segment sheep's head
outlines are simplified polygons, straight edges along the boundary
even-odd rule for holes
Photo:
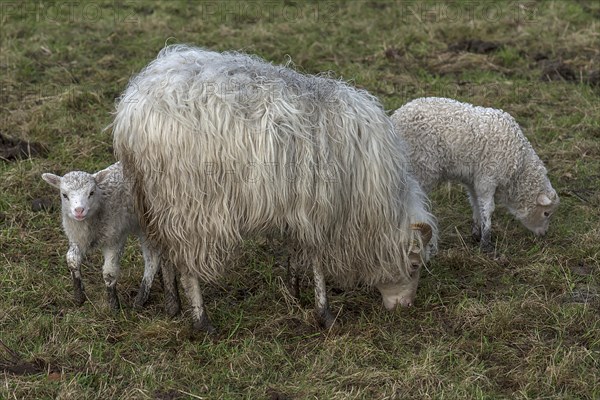
[[[403,280],[399,282],[385,283],[376,285],[382,296],[385,308],[389,310],[393,310],[399,305],[403,307],[409,307],[413,305],[417,289],[420,276],[420,270],[429,257],[428,245],[433,237],[433,231],[430,225],[423,223],[411,224],[411,234],[412,238],[408,253],[408,257],[410,264],[409,279]]]
[[[62,210],[64,214],[73,219],[78,221],[82,221],[95,214],[100,206],[101,198],[101,191],[97,185],[106,177],[107,173],[104,170],[93,175],[82,171],[73,171],[66,174],[62,177],[49,173],[42,174],[42,179],[51,185],[59,189],[61,194]]]
[[[535,194],[534,198],[529,201],[529,205],[521,212],[517,212],[517,217],[523,224],[527,228],[534,233],[539,236],[545,235],[548,229],[551,216],[554,213],[558,206],[560,201],[556,192],[552,189]]]

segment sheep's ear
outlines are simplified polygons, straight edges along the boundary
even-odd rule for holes
[[[93,175],[96,182],[96,183],[100,183],[109,175],[110,171],[106,169],[98,172]]]
[[[51,173],[46,173],[42,174],[42,179],[51,185],[55,187],[60,189],[61,177]]]
[[[550,198],[544,193],[540,194],[539,194],[537,198],[537,204],[541,206],[548,206],[552,204],[552,202]]]
[[[421,237],[421,241],[422,239],[423,246],[425,246],[429,243],[433,236],[433,233],[432,228],[429,224],[425,223],[414,223],[416,224],[411,224],[411,229],[418,231],[418,232]]]

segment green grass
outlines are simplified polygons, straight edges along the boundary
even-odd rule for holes
[[[0,164],[0,340],[19,355],[12,360],[8,350],[0,346],[0,398],[262,399],[583,398],[600,398],[600,227],[600,89],[585,80],[600,64],[600,6],[593,1],[472,2],[381,2],[377,1],[257,3],[102,1],[92,3],[0,2],[0,129],[3,134],[47,144],[49,156]],[[89,302],[76,308],[64,257],[68,244],[60,228],[59,197],[39,177],[44,171],[63,173],[73,169],[97,170],[113,162],[110,133],[102,130],[110,122],[115,98],[122,92],[130,76],[152,60],[165,43],[190,43],[218,50],[243,50],[282,64],[289,58],[305,73],[329,71],[377,95],[389,111],[418,96],[438,95],[504,109],[517,119],[549,170],[551,179],[562,200],[547,237],[535,238],[499,207],[494,217],[495,258],[481,254],[470,238],[470,211],[466,197],[458,186],[444,186],[430,196],[440,223],[441,250],[422,277],[415,307],[388,314],[376,292],[363,289],[341,291],[331,287],[330,300],[340,323],[330,332],[319,330],[312,315],[312,287],[309,279],[303,280],[301,301],[292,300],[285,286],[285,272],[263,246],[249,246],[247,261],[217,286],[207,287],[205,296],[212,321],[219,328],[219,338],[191,337],[188,313],[170,320],[163,311],[160,284],[153,289],[148,307],[140,311],[130,309],[142,272],[138,246],[132,242],[125,254],[119,290],[124,308],[117,316],[108,311],[98,253],[88,259],[83,270]],[[574,81],[541,81],[546,60],[565,62],[578,78]],[[502,44],[500,49],[484,54],[448,50],[451,44],[473,38]],[[32,212],[31,199],[52,197],[56,208],[49,212]],[[20,373],[7,373],[7,367],[21,367]]]

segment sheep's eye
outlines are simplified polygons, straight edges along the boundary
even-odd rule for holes
[[[550,212],[546,211],[542,214],[544,214],[544,217],[549,217],[551,215]]]
[[[62,196],[66,199],[68,200],[69,199],[66,193],[63,193]]]
[[[89,193],[89,197],[93,196],[94,195],[94,191],[92,191]]]

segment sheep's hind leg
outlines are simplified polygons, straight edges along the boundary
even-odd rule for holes
[[[172,264],[167,260],[162,259],[161,268],[161,276],[164,295],[165,309],[166,314],[170,317],[173,317],[180,313],[181,307],[181,303],[177,285],[176,274]]]
[[[75,245],[71,245],[68,251],[66,256],[68,268],[69,268],[73,282],[74,296],[74,300],[77,305],[80,306],[85,302],[86,298],[85,294],[84,287],[81,277],[81,266],[83,255],[79,248]]]
[[[117,292],[117,282],[120,272],[119,260],[124,246],[120,245],[113,247],[108,247],[103,249],[104,260],[103,271],[103,277],[107,290],[107,296],[110,307],[113,311],[118,311],[120,308],[120,304]]]
[[[181,282],[190,303],[192,310],[192,328],[194,332],[205,332],[212,335],[216,333],[216,329],[211,325],[204,307],[199,280],[190,273],[186,273],[181,275]]]
[[[141,308],[147,302],[155,275],[160,264],[160,253],[151,247],[146,239],[140,236],[141,245],[144,261],[144,273],[141,284],[134,302],[134,308]]]
[[[333,326],[335,319],[330,310],[327,297],[326,287],[324,274],[320,265],[316,260],[313,260],[313,267],[315,291],[315,314],[318,322],[324,329],[329,329]]]

